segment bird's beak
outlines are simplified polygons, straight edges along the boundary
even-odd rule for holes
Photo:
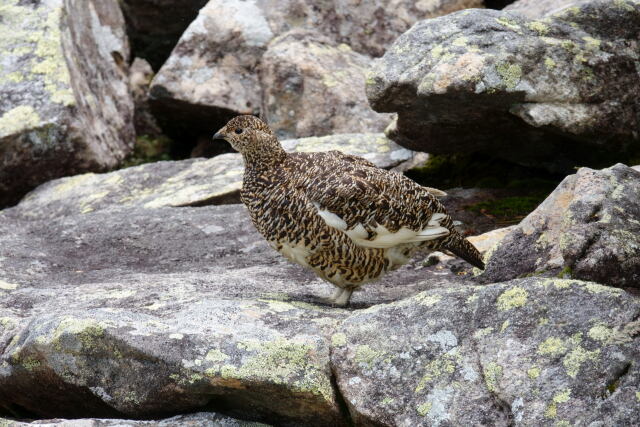
[[[225,140],[225,137],[221,132],[220,130],[213,135],[213,140]]]

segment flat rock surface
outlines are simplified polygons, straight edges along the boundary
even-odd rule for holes
[[[503,10],[512,12],[516,12],[530,18],[541,18],[547,15],[555,13],[570,7],[574,7],[586,3],[592,0],[518,0],[506,6]]]
[[[241,154],[229,153],[209,159],[196,159],[180,161],[154,163],[120,170],[105,174],[84,174],[47,183],[28,195],[18,208],[23,216],[31,218],[49,218],[55,216],[90,212],[108,206],[152,208],[166,206],[196,206],[216,204],[238,203],[244,168]],[[348,154],[361,156],[383,168],[391,168],[411,158],[412,152],[397,145],[381,134],[343,134],[324,137],[314,137],[282,141],[283,148],[290,152],[326,151],[339,150]]]
[[[329,307],[324,300],[334,289],[300,267],[289,264],[255,233],[243,206],[171,207],[170,197],[154,204],[118,202],[130,195],[131,185],[116,186],[89,208],[78,209],[85,190],[98,191],[103,184],[98,175],[87,175],[72,193],[70,184],[61,188],[70,196],[53,201],[35,196],[27,204],[1,211],[0,234],[0,349],[0,412],[25,417],[159,417],[209,408],[244,418],[264,420],[281,424],[342,424],[345,417],[333,386],[330,361],[330,336],[340,320],[348,316],[351,311]],[[355,308],[406,297],[426,289],[460,283],[455,275],[410,265],[353,297]],[[48,184],[54,196],[56,186],[68,184],[73,177]],[[154,177],[167,165],[158,162]]]
[[[435,19],[421,21],[396,40],[381,59],[376,60],[367,79],[367,93],[373,109],[380,112],[398,112],[398,119],[386,132],[398,143],[411,149],[437,154],[480,151],[525,165],[565,172],[577,165],[609,165],[616,161],[625,161],[640,148],[637,92],[640,82],[635,65],[639,58],[640,3],[636,0],[604,1],[595,0],[538,20],[529,19],[519,14],[492,10],[466,10]]]
[[[332,362],[335,366],[337,381],[356,425],[434,426],[439,425],[615,425],[632,425],[640,416],[640,405],[637,394],[640,371],[637,364],[640,305],[637,299],[621,290],[573,280],[528,278],[484,287],[467,287],[424,292],[406,300],[358,311],[341,323],[339,331],[333,335]]]
[[[148,421],[115,419],[84,419],[66,420],[58,419],[40,420],[28,422],[23,422],[0,418],[0,424],[4,427],[172,427],[176,426],[199,427],[204,426],[229,427],[267,427],[267,425],[255,422],[242,421],[214,413],[209,413],[204,412],[194,414],[181,416],[177,416],[161,420]]]
[[[491,255],[481,280],[487,283],[511,279],[528,275],[572,277],[622,287],[636,288],[640,286],[640,179],[640,171],[619,164],[599,171],[581,167],[575,175],[568,176],[549,197],[506,236]]]
[[[427,267],[420,258],[354,294],[350,309],[333,308],[324,301],[334,290],[311,273],[285,261],[255,232],[242,205],[176,207],[169,198],[153,203],[120,202],[137,184],[124,180],[88,208],[79,209],[85,194],[100,194],[104,180],[70,184],[72,177],[47,184],[16,207],[0,212],[0,414],[20,418],[164,418],[189,412],[212,411],[236,418],[282,425],[424,425],[459,424],[528,425],[579,419],[587,423],[605,416],[615,424],[627,424],[638,417],[637,392],[640,380],[634,358],[637,354],[640,307],[636,299],[622,290],[574,280],[531,278],[474,287],[469,275],[441,264]],[[131,173],[172,176],[176,164],[161,163],[127,170]],[[51,200],[58,186],[68,195]],[[115,174],[101,176],[113,181]]]

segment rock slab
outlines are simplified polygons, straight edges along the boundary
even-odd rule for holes
[[[603,170],[581,169],[574,175],[568,176],[549,197],[506,236],[490,255],[485,272],[481,277],[485,283],[506,280],[527,275],[554,276],[564,276],[593,281],[614,286],[636,288],[640,286],[640,187],[640,172],[632,168],[619,164]]]
[[[398,143],[411,149],[433,153],[484,152],[526,165],[543,166],[551,170],[567,172],[577,164],[603,167],[617,161],[625,161],[640,149],[640,122],[638,118],[640,80],[636,68],[639,58],[640,4],[637,0],[601,1],[597,0],[564,10],[540,20],[529,19],[519,14],[488,10],[469,10],[418,23],[394,42],[385,55],[375,63],[367,80],[368,97],[376,112],[398,112],[398,121],[388,129],[388,135]]]
[[[328,135],[339,133],[382,132],[391,120],[391,115],[375,113],[369,105],[365,93],[365,73],[370,64],[370,58],[354,51],[346,44],[335,45],[327,38],[315,32],[306,30],[293,30],[273,40],[262,58],[260,68],[260,79],[262,90],[262,111],[263,118],[280,138],[289,138]]]
[[[268,92],[267,96],[277,94],[267,86],[261,87],[258,70],[263,55],[273,39],[291,30],[314,30],[328,38],[328,44],[349,46],[363,57],[380,56],[389,44],[413,23],[421,19],[437,16],[467,7],[480,7],[482,0],[447,0],[362,2],[354,0],[336,0],[320,2],[294,0],[278,1],[269,0],[249,1],[210,0],[184,33],[169,58],[159,71],[151,86],[152,103],[164,129],[177,139],[195,139],[200,134],[207,134],[212,130],[203,126],[220,127],[234,114],[260,113],[261,105],[273,106],[272,101],[260,98],[262,89]],[[349,75],[355,72],[344,64],[337,64],[340,72],[348,73],[341,79],[325,70],[336,65],[336,58],[342,57],[361,66],[362,60],[355,54],[336,51],[327,57],[325,49],[317,57],[312,50],[304,54],[314,66],[309,70],[293,58],[287,56],[289,76],[278,76],[281,83],[290,86],[286,89],[291,92],[320,71],[324,74],[315,77],[321,79],[328,78],[330,82],[349,81]],[[369,128],[335,128],[333,132],[289,134],[289,137],[320,136],[332,133],[375,132],[381,129],[382,123]],[[351,103],[359,105],[364,96],[361,91],[343,105],[333,105],[340,111],[352,108]],[[330,115],[333,109],[323,105],[315,105],[323,110],[314,112],[322,116]],[[291,106],[289,91],[277,100]],[[349,94],[360,88],[359,80],[353,88],[348,89]],[[367,120],[374,113],[368,111]],[[335,102],[334,96],[328,96]]]
[[[621,290],[574,280],[529,278],[483,287],[467,287],[424,292],[403,301],[362,310],[345,319],[333,337],[332,362],[335,366],[337,381],[356,425],[432,426],[441,425],[632,425],[640,416],[637,388],[640,372],[637,364],[640,305],[638,299]]]

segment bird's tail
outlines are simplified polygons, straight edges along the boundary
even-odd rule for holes
[[[458,233],[454,232],[449,237],[443,248],[449,251],[468,262],[470,264],[480,269],[484,270],[485,266],[481,254],[471,243]]]

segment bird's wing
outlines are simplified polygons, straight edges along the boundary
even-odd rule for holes
[[[452,221],[436,198],[431,192],[398,173],[376,168],[371,164],[348,162],[336,154],[312,179],[312,185],[305,185],[301,187],[326,224],[343,232],[360,246],[376,248],[388,248],[408,243],[414,243],[443,238],[451,233]]]

